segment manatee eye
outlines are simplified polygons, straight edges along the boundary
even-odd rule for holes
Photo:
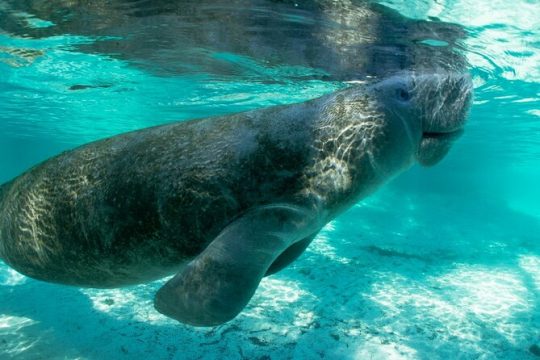
[[[401,101],[406,101],[410,100],[410,93],[406,90],[403,88],[401,88],[397,90],[397,98]]]

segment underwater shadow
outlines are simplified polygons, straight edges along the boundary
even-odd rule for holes
[[[395,353],[426,358],[436,354],[452,357],[457,353],[472,355],[489,354],[495,358],[533,358],[532,349],[538,340],[534,329],[540,326],[540,290],[538,286],[540,275],[540,245],[535,237],[540,231],[540,219],[514,210],[500,199],[474,191],[460,195],[431,192],[413,194],[398,185],[390,186],[334,221],[329,229],[324,230],[304,256],[280,276],[301,282],[301,286],[321,302],[314,307],[315,312],[329,327],[356,329],[356,337],[340,335],[340,340],[357,349],[358,354],[373,354],[388,357]]]
[[[0,312],[3,316],[4,327],[1,332],[3,353],[9,358],[17,359],[75,357],[83,356],[87,358],[99,358],[99,348],[106,347],[110,351],[119,353],[126,352],[125,348],[121,341],[116,342],[119,348],[114,350],[115,341],[107,340],[105,336],[95,336],[99,329],[108,328],[119,332],[109,332],[109,336],[122,337],[121,330],[134,325],[133,321],[121,320],[95,310],[91,300],[76,288],[45,283],[30,279],[26,279],[23,283],[15,285],[3,285],[0,290],[3,300],[0,304]]]
[[[0,296],[4,299],[0,303],[0,348],[4,359],[54,359],[73,358],[96,359],[142,358],[146,357],[164,359],[277,359],[307,356],[311,358],[319,352],[311,348],[309,341],[309,330],[318,326],[309,315],[298,306],[302,299],[276,299],[275,296],[289,297],[291,291],[278,282],[270,282],[241,315],[227,324],[211,328],[194,328],[163,317],[153,309],[152,298],[162,282],[115,290],[80,289],[23,278],[17,284],[3,285],[0,289]]]

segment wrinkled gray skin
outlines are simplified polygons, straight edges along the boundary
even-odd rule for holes
[[[78,286],[115,287],[146,282],[176,273],[156,294],[155,306],[161,313],[185,323],[200,326],[218,325],[235,317],[249,301],[262,278],[281,269],[298,257],[324,225],[350,206],[417,161],[431,166],[444,156],[464,124],[471,94],[470,80],[464,75],[402,73],[381,81],[349,88],[305,103],[268,108],[229,116],[188,121],[131,132],[89,144],[55,157],[30,170],[0,188],[0,257],[17,271],[37,279]]]

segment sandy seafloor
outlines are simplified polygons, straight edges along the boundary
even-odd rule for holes
[[[456,186],[448,179],[426,185],[417,180],[426,174],[417,169],[393,182],[325,227],[304,255],[286,270],[264,280],[248,307],[233,322],[214,328],[194,328],[180,324],[157,313],[152,306],[153,295],[163,281],[117,290],[81,289],[44,283],[21,276],[4,265],[0,266],[0,358],[5,359],[393,359],[533,359],[540,355],[540,246],[537,239],[540,232],[540,222],[537,217],[521,212],[492,196],[481,197],[479,190],[467,189],[466,179]],[[452,174],[443,168],[441,174]]]

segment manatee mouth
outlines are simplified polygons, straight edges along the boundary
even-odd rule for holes
[[[443,141],[454,140],[461,136],[464,132],[463,128],[457,130],[445,132],[424,132],[422,135],[422,139],[436,139],[440,141]]]
[[[423,166],[429,167],[434,165],[441,161],[448,152],[451,147],[453,142],[463,134],[463,129],[446,132],[424,132],[420,144],[416,157],[419,163]]]

